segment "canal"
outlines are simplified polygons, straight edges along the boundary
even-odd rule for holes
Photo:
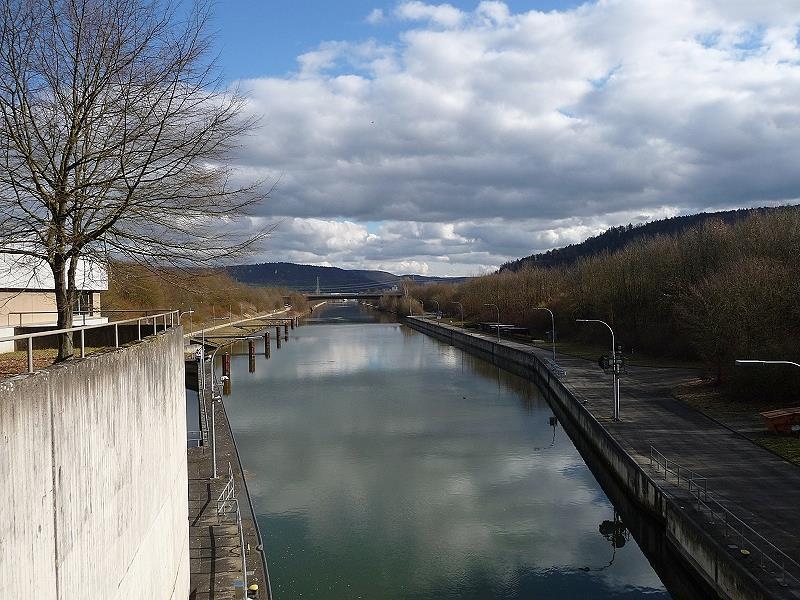
[[[225,401],[264,540],[275,597],[279,600],[306,598],[384,600],[582,598],[670,598],[668,591],[536,387],[523,379],[349,303],[322,307],[277,350],[273,336],[271,359],[258,358],[255,373],[249,373],[247,356],[233,357],[230,394]]]

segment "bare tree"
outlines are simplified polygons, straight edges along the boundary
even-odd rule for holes
[[[262,198],[256,193],[257,185],[239,186],[230,184],[230,170],[223,162],[238,138],[254,124],[241,117],[242,96],[222,86],[212,62],[206,59],[208,4],[187,5],[171,0],[0,0],[0,118],[0,253],[30,257],[48,264],[54,276],[59,328],[71,327],[76,290],[75,274],[80,260],[107,262],[110,255],[152,264],[181,264],[242,254],[268,230],[253,228],[247,214]],[[73,355],[71,337],[64,335],[58,352],[61,360]]]

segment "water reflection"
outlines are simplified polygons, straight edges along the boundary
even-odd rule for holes
[[[627,543],[610,546],[605,521],[618,522],[612,506],[533,384],[396,324],[328,323],[294,329],[289,342],[248,376],[246,359],[234,358],[232,377],[237,384],[226,402],[264,533],[276,595],[281,598],[585,598],[669,597],[635,543]],[[347,316],[345,307],[315,317],[320,319]]]

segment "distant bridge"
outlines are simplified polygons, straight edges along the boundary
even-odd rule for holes
[[[391,290],[389,291],[357,292],[305,292],[303,294],[307,300],[343,300],[354,299],[359,300],[364,299],[377,300],[384,296],[390,296],[399,297],[403,295],[403,291]]]

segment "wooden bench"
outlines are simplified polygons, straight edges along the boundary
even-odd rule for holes
[[[793,407],[795,408],[780,409],[762,412],[760,415],[764,421],[765,425],[769,430],[782,434],[800,434],[800,407]]]

